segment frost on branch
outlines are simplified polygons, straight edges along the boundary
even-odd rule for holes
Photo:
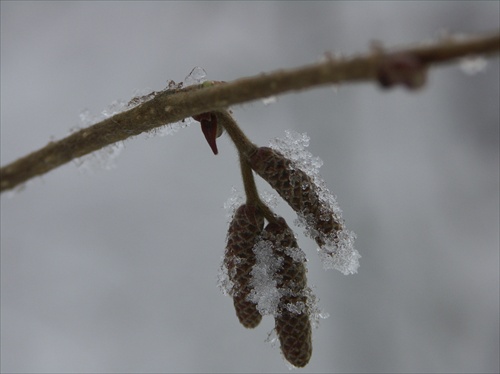
[[[79,170],[91,173],[100,168],[106,170],[110,170],[116,168],[116,160],[121,153],[124,147],[124,142],[118,142],[81,157],[74,159],[73,162],[79,169]],[[79,116],[81,127],[74,128],[71,132],[76,131],[89,126],[106,119],[127,109],[126,102],[119,100],[115,100],[103,110],[98,117],[91,114],[90,110],[86,109],[82,110]]]
[[[326,269],[334,268],[345,274],[357,273],[360,255],[354,247],[355,234],[345,228],[342,212],[333,194],[329,191],[319,173],[322,161],[306,150],[309,142],[308,135],[287,131],[284,139],[277,139],[270,143],[272,148],[260,147],[250,158],[250,164],[253,170],[269,183],[279,194],[298,214],[297,224],[305,229],[305,234],[315,240],[319,247],[318,252]]]

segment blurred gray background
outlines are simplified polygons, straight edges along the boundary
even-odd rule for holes
[[[467,75],[456,65],[431,70],[426,88],[414,94],[401,89],[385,92],[368,83],[312,90],[281,96],[275,104],[250,103],[233,108],[235,117],[252,140],[261,145],[291,129],[311,136],[309,151],[323,159],[322,175],[339,200],[348,228],[358,233],[356,246],[362,256],[358,275],[323,270],[313,242],[300,235],[299,243],[308,256],[309,280],[320,300],[320,307],[331,315],[314,331],[312,360],[303,372],[499,372],[499,59],[495,58],[476,76]],[[225,136],[218,141],[220,155],[213,156],[197,124],[166,137],[139,137],[127,140],[111,171],[95,165],[88,174],[72,162],[30,182],[22,192],[1,195],[1,371],[6,373],[137,372],[288,372],[277,348],[264,341],[275,323],[267,316],[256,330],[245,330],[237,321],[231,300],[217,289],[217,275],[225,244],[227,217],[223,207],[233,186],[242,191],[235,149]],[[326,51],[347,54],[366,52],[372,39],[391,47],[435,39],[443,32],[472,33],[498,30],[500,2],[82,2],[1,2],[1,160],[2,166],[63,136],[80,125],[79,114],[86,108],[96,116],[114,100],[130,100],[135,89],[164,89],[168,80],[182,81],[195,65],[205,69],[210,80],[228,80],[316,62]],[[282,202],[277,209],[291,225],[295,214]],[[261,190],[271,189],[259,182]]]

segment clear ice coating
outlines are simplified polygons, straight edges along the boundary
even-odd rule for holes
[[[270,147],[278,151],[293,162],[293,167],[301,170],[309,176],[315,185],[322,205],[325,207],[325,218],[329,215],[333,215],[336,221],[341,223],[342,227],[341,231],[334,232],[331,236],[327,237],[318,232],[315,228],[314,217],[306,217],[300,214],[295,222],[298,226],[303,227],[306,235],[314,239],[320,236],[326,244],[317,249],[325,269],[335,268],[345,274],[352,274],[356,273],[359,266],[359,261],[360,255],[354,247],[354,242],[356,235],[352,232],[346,229],[342,217],[342,212],[336,200],[336,196],[329,191],[324,181],[320,175],[319,170],[323,163],[321,159],[312,155],[309,151],[306,150],[310,139],[305,132],[301,134],[290,130],[286,130],[284,138],[279,138],[275,139],[270,142]]]
[[[192,70],[186,77],[184,81],[184,87],[185,87],[202,83],[206,81],[207,72],[202,68],[197,66],[192,69]]]

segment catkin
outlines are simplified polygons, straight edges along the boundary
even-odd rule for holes
[[[293,162],[285,157],[280,153],[268,147],[261,147],[249,157],[249,162],[253,170],[271,185],[278,193],[299,215],[303,216],[306,220],[315,229],[314,239],[321,248],[329,238],[335,239],[336,233],[343,229],[343,225],[340,219],[337,218],[332,209],[320,200],[318,188],[312,179],[303,171],[294,167]]]
[[[224,260],[224,264],[227,268],[229,279],[233,283],[231,294],[237,316],[241,324],[247,328],[255,328],[260,322],[262,317],[256,307],[256,304],[246,299],[251,290],[250,285],[251,275],[250,273],[256,261],[253,248],[258,238],[262,231],[264,223],[264,219],[255,206],[244,204],[237,209],[230,224],[227,237],[227,243]]]
[[[264,230],[263,239],[268,240],[273,244],[273,254],[283,259],[282,265],[276,274],[277,286],[282,295],[280,299],[277,312],[275,316],[275,328],[279,339],[282,352],[287,361],[297,367],[304,367],[310,360],[312,353],[312,337],[307,298],[305,291],[307,286],[306,271],[303,261],[291,255],[300,251],[292,231],[281,216],[275,223],[269,223]]]

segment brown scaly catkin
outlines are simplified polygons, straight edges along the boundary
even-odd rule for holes
[[[264,223],[264,219],[256,207],[252,205],[244,204],[237,209],[230,224],[227,237],[227,243],[224,260],[224,264],[227,269],[229,278],[233,284],[231,294],[236,312],[238,318],[241,324],[247,328],[254,328],[259,324],[262,318],[254,303],[246,299],[251,290],[249,284],[251,277],[251,270],[256,261],[253,248],[258,238],[262,231]]]
[[[307,285],[306,270],[303,262],[291,256],[291,251],[300,251],[293,233],[283,218],[279,217],[275,223],[269,223],[264,230],[263,239],[270,241],[273,245],[273,253],[283,259],[282,265],[276,274],[277,280],[277,288],[281,290],[282,295],[280,299],[277,312],[275,316],[275,327],[283,354],[288,362],[297,367],[305,367],[312,356],[312,339],[311,324],[309,316],[310,312],[307,303],[306,289]]]
[[[317,232],[314,238],[318,245],[322,248],[328,238],[336,238],[336,232],[343,230],[343,224],[341,220],[337,218],[333,211],[322,203],[319,197],[319,191],[313,180],[303,171],[294,167],[293,162],[285,157],[280,153],[268,147],[261,147],[249,157],[249,162],[253,170],[269,183],[292,208],[310,222]]]

